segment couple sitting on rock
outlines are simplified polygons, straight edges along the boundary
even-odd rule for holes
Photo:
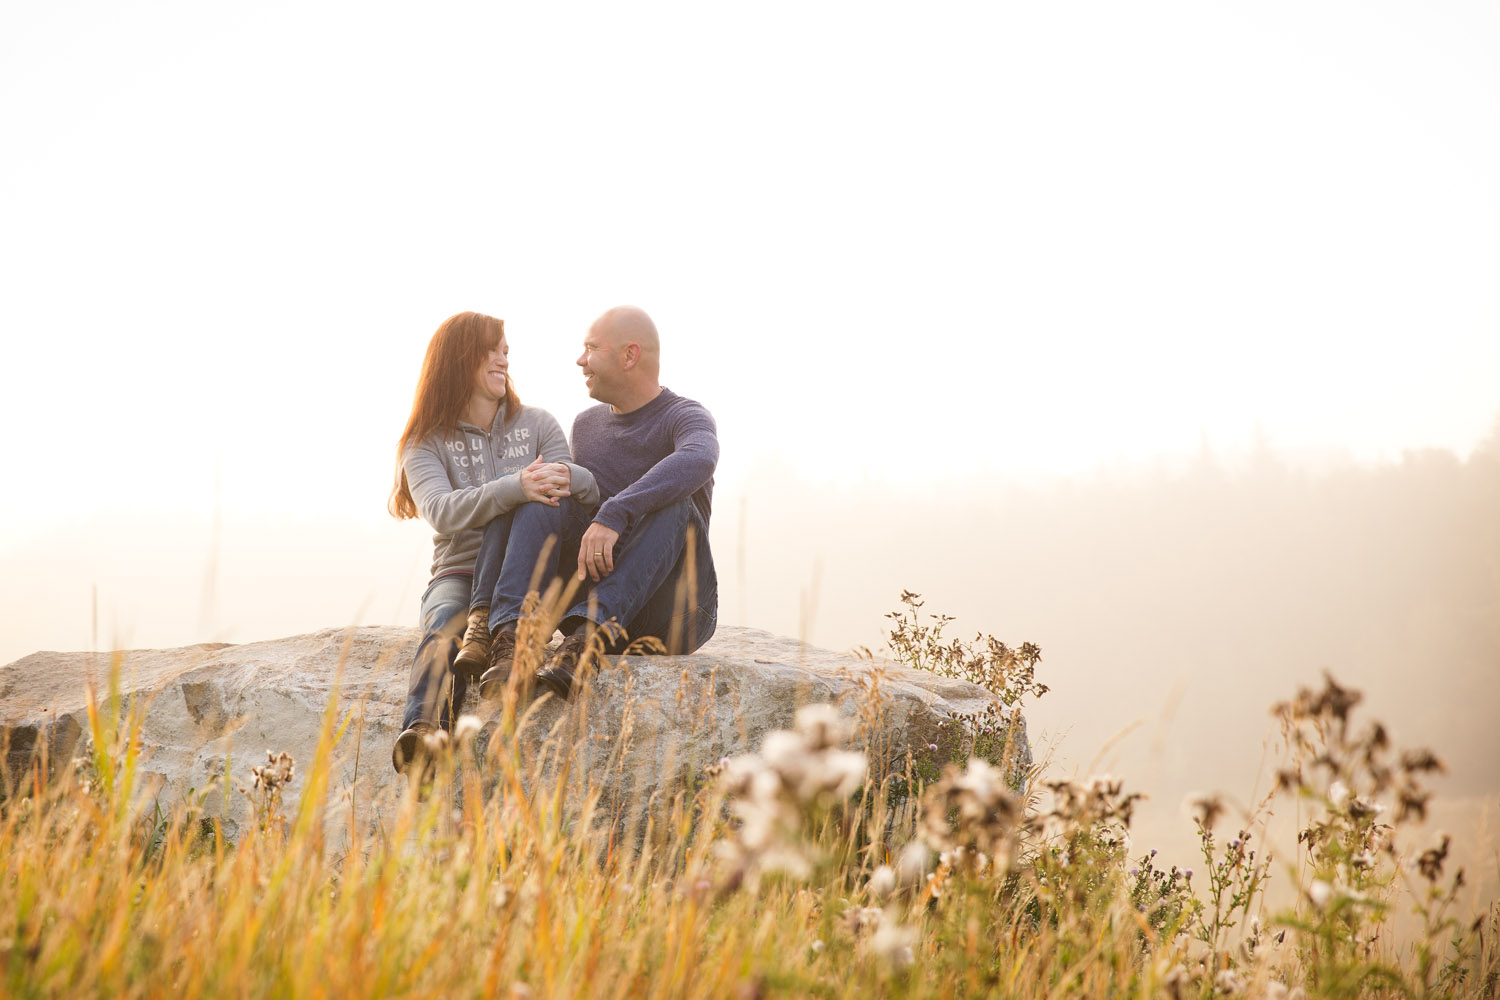
[[[531,681],[564,700],[591,666],[593,650],[620,651],[628,641],[654,636],[669,653],[692,653],[712,636],[717,622],[717,586],[707,535],[718,446],[714,419],[704,407],[659,385],[659,336],[650,316],[635,307],[616,307],[593,322],[577,360],[590,396],[599,402],[574,420],[571,448],[556,419],[545,410],[521,404],[509,376],[504,321],[477,313],[460,313],[443,322],[428,344],[411,415],[398,445],[399,463],[389,509],[398,518],[422,517],[436,530],[433,577],[420,602],[422,637],[412,666],[402,731],[393,750],[393,764],[401,773],[453,719],[471,681],[478,679],[481,698],[498,697],[510,680],[523,601],[537,579],[543,592],[555,576],[577,574],[576,598],[561,617],[562,642]]]

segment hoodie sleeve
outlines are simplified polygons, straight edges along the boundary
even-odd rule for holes
[[[428,439],[408,449],[402,459],[402,468],[419,514],[437,532],[448,534],[479,527],[525,502],[518,472],[509,474],[475,487],[455,488],[450,480],[444,459],[433,439]]]

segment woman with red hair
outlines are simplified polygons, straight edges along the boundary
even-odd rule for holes
[[[388,508],[397,518],[423,517],[436,531],[432,579],[421,600],[420,618],[423,635],[411,669],[402,729],[392,753],[395,770],[403,773],[440,729],[448,729],[472,679],[513,654],[515,626],[533,574],[545,551],[552,565],[544,580],[556,574],[557,546],[547,541],[561,534],[560,499],[571,496],[582,504],[597,504],[598,491],[591,473],[572,462],[568,440],[549,412],[521,404],[508,374],[508,346],[502,319],[466,311],[444,320],[428,344],[411,413],[398,445],[398,466]],[[476,560],[483,570],[475,581]]]

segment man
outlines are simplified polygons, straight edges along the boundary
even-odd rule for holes
[[[564,497],[561,568],[575,572],[583,588],[560,622],[565,641],[537,674],[538,686],[566,700],[586,669],[590,635],[597,630],[604,649],[618,651],[631,641],[654,636],[672,653],[692,653],[712,636],[717,622],[717,583],[708,540],[714,472],[719,452],[714,419],[702,405],[674,393],[659,383],[660,351],[658,332],[650,317],[638,307],[622,306],[608,310],[591,325],[578,360],[589,394],[600,403],[577,416],[572,431],[573,461],[593,472],[601,496],[597,510]],[[481,677],[481,694],[487,697],[504,685],[512,664],[500,661]]]

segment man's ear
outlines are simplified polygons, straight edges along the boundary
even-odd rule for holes
[[[629,343],[624,346],[621,353],[622,359],[622,368],[627,371],[633,368],[639,361],[642,353],[640,345],[636,343]]]

